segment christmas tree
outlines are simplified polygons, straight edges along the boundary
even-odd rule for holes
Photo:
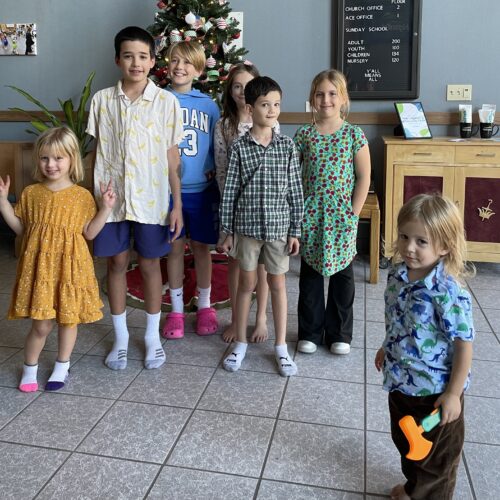
[[[157,3],[159,10],[155,15],[155,22],[148,29],[155,39],[156,51],[156,65],[153,69],[152,78],[160,87],[164,87],[169,83],[167,70],[168,64],[166,57],[167,49],[171,44],[184,40],[196,40],[204,47],[207,60],[205,70],[198,80],[194,82],[194,87],[220,101],[227,76],[232,65],[242,61],[244,56],[248,51],[243,48],[237,48],[230,43],[241,36],[237,20],[228,17],[231,12],[231,8],[227,0],[164,0]]]

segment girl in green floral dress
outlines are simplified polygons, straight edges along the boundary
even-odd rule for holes
[[[353,306],[355,289],[352,262],[356,254],[356,239],[359,216],[369,189],[371,168],[368,142],[362,129],[345,121],[350,106],[346,80],[343,74],[335,70],[328,70],[320,73],[313,79],[309,98],[313,112],[313,124],[302,126],[297,132],[294,139],[301,155],[304,196],[304,218],[302,231],[298,315],[299,322],[298,351],[312,354],[323,341],[333,354],[349,354],[352,337],[353,323]],[[324,277],[329,277],[328,295],[325,307],[324,286]]]

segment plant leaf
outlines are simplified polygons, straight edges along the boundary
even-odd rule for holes
[[[9,108],[10,111],[13,111],[20,112],[24,114],[32,120],[40,120],[40,117],[34,114],[33,113],[20,108],[14,107],[13,108]]]
[[[40,101],[33,97],[27,92],[17,87],[10,85],[6,87],[8,87],[14,90],[24,96],[27,100],[31,102],[41,109],[47,117],[47,120],[51,122],[55,126],[60,126],[61,124],[60,120],[47,109]]]
[[[60,103],[65,115],[66,121],[69,127],[73,130],[75,129],[74,112],[73,103],[71,99],[67,99],[64,103]]]
[[[90,96],[91,91],[91,87],[92,81],[95,75],[95,71],[92,71],[89,75],[87,79],[81,94],[79,103],[77,111],[76,124],[76,129],[78,130],[78,134],[77,134],[79,138],[84,134],[85,110],[86,105]]]
[[[50,128],[47,124],[39,120],[35,121],[31,121],[30,123],[37,131],[41,133]]]

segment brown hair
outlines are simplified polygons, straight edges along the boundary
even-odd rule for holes
[[[236,76],[242,73],[248,73],[255,78],[261,75],[255,66],[243,63],[237,63],[231,67],[224,89],[223,99],[222,122],[222,129],[224,138],[228,143],[230,138],[237,135],[239,120],[238,108],[231,94],[233,83]]]
[[[446,273],[461,281],[462,277],[474,275],[474,266],[466,261],[466,242],[463,221],[458,208],[451,200],[438,194],[420,194],[410,199],[399,211],[397,222],[398,229],[407,222],[417,220],[423,224],[430,238],[430,242],[434,248],[444,250],[448,252],[442,259]],[[402,260],[395,243],[394,250],[396,262]]]
[[[33,152],[34,165],[33,178],[41,183],[45,179],[39,168],[40,155],[43,148],[58,155],[70,157],[70,164],[69,175],[70,179],[74,184],[82,181],[84,177],[84,173],[78,140],[75,134],[68,127],[56,127],[48,129],[39,136],[35,144]]]
[[[347,86],[347,81],[343,73],[334,69],[330,69],[321,72],[315,76],[311,84],[309,99],[312,115],[312,122],[315,123],[315,113],[314,104],[315,96],[318,86],[325,80],[327,80],[335,86],[340,97],[342,97],[345,102],[341,109],[341,118],[345,119],[349,113],[350,101]]]

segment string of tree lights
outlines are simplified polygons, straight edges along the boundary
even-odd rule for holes
[[[161,87],[168,85],[168,61],[166,55],[168,49],[171,44],[184,40],[193,40],[203,45],[206,57],[206,65],[205,69],[193,86],[204,93],[211,95],[219,104],[231,65],[244,61],[249,64],[243,57],[249,52],[242,47],[238,48],[230,43],[242,36],[236,20],[230,16],[231,10],[229,2],[225,0],[164,0],[157,3],[158,11],[155,15],[155,21],[148,29],[155,39],[156,51],[156,64],[152,72],[152,79]]]

